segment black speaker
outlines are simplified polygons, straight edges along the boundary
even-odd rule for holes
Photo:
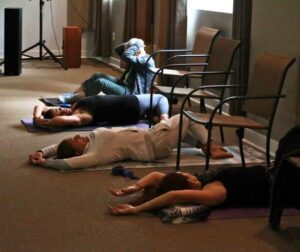
[[[21,75],[21,70],[22,42],[22,8],[5,8],[4,31],[4,74],[10,76]]]

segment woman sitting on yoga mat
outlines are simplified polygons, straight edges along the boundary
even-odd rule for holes
[[[118,45],[114,50],[119,57],[126,62],[126,68],[121,77],[117,78],[112,76],[101,73],[96,73],[82,83],[74,92],[62,94],[58,96],[59,100],[63,103],[73,103],[80,98],[90,96],[97,95],[101,92],[105,94],[114,95],[132,95],[148,93],[154,73],[150,69],[156,66],[153,58],[149,58],[150,55],[146,53],[143,39],[133,38],[128,41],[128,42]]]
[[[33,118],[35,125],[39,127],[47,127],[82,126],[92,124],[105,122],[116,125],[123,125],[136,124],[141,119],[145,118],[149,112],[150,104],[150,94],[142,94],[140,95],[130,95],[126,96],[110,95],[105,95],[86,97],[81,99],[70,108],[59,108],[48,107],[42,104],[40,104],[34,107]],[[168,118],[168,114],[169,106],[167,98],[159,94],[153,94],[154,121],[157,122]]]
[[[134,214],[161,208],[176,204],[195,204],[209,206],[227,205],[243,207],[265,207],[269,205],[271,173],[261,166],[246,168],[241,167],[227,168],[205,173],[200,176],[182,172],[175,172],[167,174],[156,172],[150,173],[133,185],[128,186],[122,189],[110,189],[111,193],[116,196],[124,196],[141,191],[142,195],[134,201],[128,204],[119,204],[112,206],[108,206],[110,212],[117,215]]]

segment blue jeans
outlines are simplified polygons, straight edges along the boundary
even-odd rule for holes
[[[112,76],[107,75],[103,74],[96,73],[93,75],[88,79],[82,83],[82,88],[86,96],[90,96],[99,94],[101,91],[106,94],[111,95],[126,95],[130,94],[130,91],[126,85],[120,80]]]
[[[169,112],[169,104],[168,99],[164,96],[160,94],[153,94],[153,103],[152,105],[154,114],[157,115],[168,114]],[[141,95],[136,95],[139,101],[140,115],[143,115],[149,113],[150,105],[150,94],[139,94]]]

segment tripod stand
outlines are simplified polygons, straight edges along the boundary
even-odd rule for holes
[[[37,43],[22,51],[22,55],[23,55],[31,59],[38,59],[42,61],[44,59],[47,54],[49,54],[52,59],[56,62],[58,62],[66,71],[67,69],[67,68],[51,51],[45,44],[46,41],[43,38],[43,7],[45,2],[44,0],[40,0],[39,5],[39,15],[40,13],[39,20],[39,40]],[[39,57],[33,57],[29,55],[26,55],[25,53],[36,47],[39,47]],[[43,48],[46,52],[43,56]],[[50,0],[46,0],[48,1]]]

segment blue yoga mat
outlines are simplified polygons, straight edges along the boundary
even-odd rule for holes
[[[121,127],[131,127],[144,128],[148,128],[149,126],[148,122],[144,120],[139,121],[137,124],[129,125],[111,125],[107,123],[103,123],[85,126],[77,127],[72,127],[56,128],[48,129],[40,128],[35,126],[32,119],[21,119],[21,123],[24,125],[28,132],[46,132],[69,131],[91,131],[99,127],[104,127],[108,128],[117,127],[123,126]]]

